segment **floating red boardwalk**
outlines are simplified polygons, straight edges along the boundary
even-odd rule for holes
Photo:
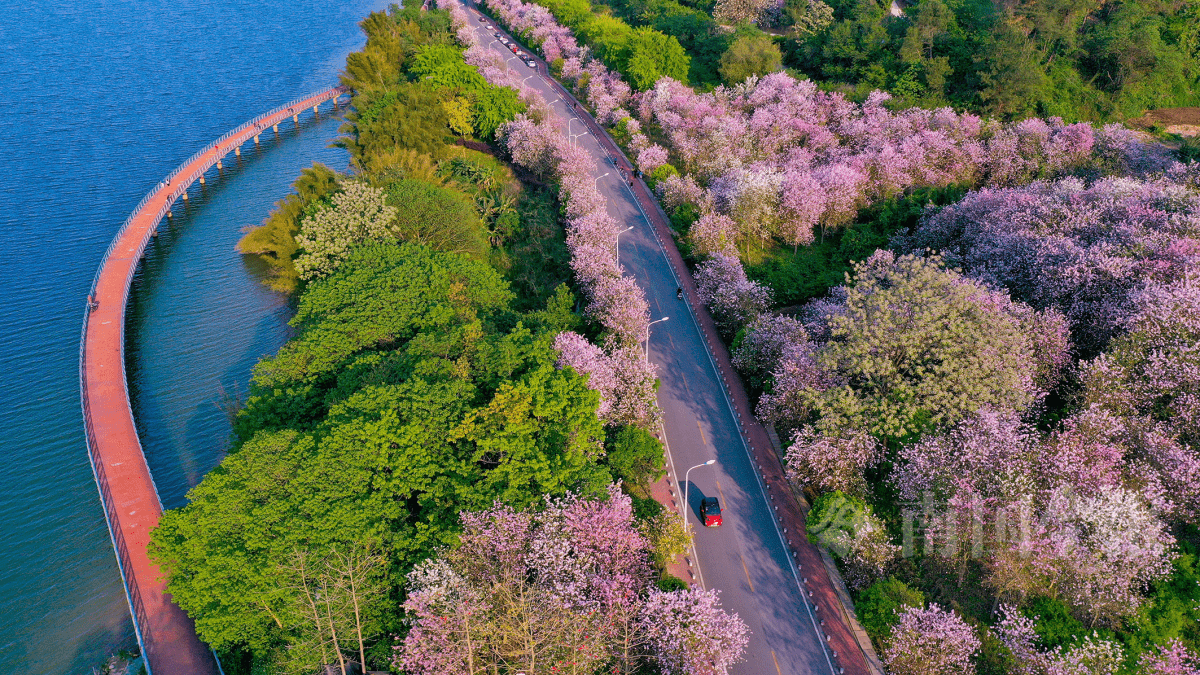
[[[147,556],[149,537],[163,510],[139,440],[130,407],[124,365],[124,319],[131,281],[147,244],[177,198],[184,195],[188,187],[225,156],[275,124],[334,99],[347,92],[340,86],[282,106],[238,127],[189,159],[145,197],[115,237],[95,278],[84,321],[80,357],[81,396],[89,454],[125,585],[136,632],[150,673],[161,675],[209,675],[217,670],[210,650],[197,637],[191,619],[171,600],[160,570]]]

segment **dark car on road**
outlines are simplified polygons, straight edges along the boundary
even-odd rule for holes
[[[721,509],[718,498],[714,497],[708,497],[701,500],[700,513],[704,527],[719,527],[723,522]]]

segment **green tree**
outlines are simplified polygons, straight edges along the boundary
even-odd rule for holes
[[[525,104],[520,100],[517,92],[511,88],[490,86],[478,91],[471,97],[472,103],[473,125],[482,138],[494,138],[495,132],[501,125],[512,120],[519,114],[526,110]]]
[[[485,236],[486,229],[479,217],[471,199],[457,189],[436,186],[424,181],[407,179],[395,182],[387,189],[387,203],[395,208],[396,213],[388,228],[388,233],[397,239],[424,244],[435,250],[453,253],[460,253],[479,258],[486,257],[489,248]]]
[[[731,85],[740,83],[750,76],[762,76],[781,69],[782,56],[780,51],[769,36],[763,34],[759,35],[747,35],[737,38],[720,59],[719,71],[725,83]]]
[[[621,54],[619,70],[638,91],[649,90],[661,77],[670,77],[685,82],[689,71],[690,58],[676,39],[648,27],[634,29]]]
[[[443,89],[423,83],[405,83],[384,92],[376,91],[361,92],[353,98],[354,110],[346,114],[346,122],[341,129],[343,135],[336,143],[350,152],[353,161],[360,164],[369,162],[372,155],[392,150],[396,147],[411,148],[423,154],[440,158],[449,126],[445,110],[440,103],[447,97]]]
[[[504,309],[513,295],[495,269],[483,263],[451,254],[438,253],[418,244],[368,244],[354,250],[333,275],[307,289],[299,301],[297,313],[290,323],[298,333],[274,356],[255,365],[253,382],[266,389],[318,381],[360,350],[379,347],[407,340],[421,330],[436,326],[460,325]]]
[[[658,480],[664,473],[663,445],[653,434],[637,426],[622,426],[608,437],[606,459],[614,475],[628,483],[639,486]]]
[[[877,646],[881,646],[886,637],[890,634],[891,628],[899,620],[899,612],[906,607],[924,607],[924,596],[920,591],[912,588],[903,582],[893,577],[889,577],[878,581],[862,591],[855,604],[856,613],[864,629],[875,642]]]
[[[984,68],[981,74],[982,88],[979,95],[987,110],[1000,116],[1014,116],[1033,111],[1046,83],[1046,74],[1039,53],[1027,37],[1010,22],[1002,22],[986,41],[984,50],[979,54],[978,59]]]
[[[922,431],[927,427],[953,424],[985,406],[1001,409],[1024,410],[1033,400],[1028,383],[1034,372],[1033,349],[1018,320],[997,309],[987,290],[942,267],[941,260],[877,253],[865,262],[855,264],[853,282],[846,290],[845,311],[829,317],[832,338],[817,355],[821,367],[845,383],[815,394],[823,429],[866,429],[876,436],[898,438]]]
[[[307,285],[300,299],[296,337],[274,358],[260,364],[253,393],[239,419],[243,442],[189,494],[189,505],[166,513],[152,536],[151,553],[167,574],[174,598],[194,618],[201,637],[218,649],[248,647],[258,654],[286,655],[298,667],[335,659],[334,634],[341,652],[370,655],[370,635],[397,621],[395,605],[376,602],[377,581],[392,589],[415,563],[453,541],[458,511],[486,508],[498,499],[523,509],[540,502],[544,495],[602,492],[612,479],[600,462],[604,430],[595,413],[599,398],[574,371],[557,369],[552,332],[534,332],[519,323],[504,331],[497,324],[512,295],[493,269],[476,261],[413,244],[384,243],[358,248],[333,275]],[[352,559],[369,542],[388,564],[361,566]],[[298,419],[274,414],[289,407],[305,411]],[[318,587],[324,615],[312,612]],[[307,572],[297,573],[297,555],[308,561]]]

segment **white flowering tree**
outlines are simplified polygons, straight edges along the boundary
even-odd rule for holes
[[[346,184],[343,191],[333,196],[331,205],[321,209],[302,221],[296,240],[302,251],[294,263],[301,279],[309,280],[328,275],[347,257],[354,246],[370,240],[381,239],[389,235],[389,226],[398,214],[397,209],[386,204],[386,192],[362,183],[351,182]]]

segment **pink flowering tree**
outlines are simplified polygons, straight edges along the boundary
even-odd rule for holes
[[[708,308],[721,331],[728,336],[732,336],[740,328],[768,309],[770,296],[767,288],[748,279],[740,262],[736,257],[717,253],[698,266],[694,275],[698,288],[699,299]]]
[[[463,526],[460,545],[418,565],[408,576],[406,608],[411,629],[394,656],[393,666],[416,675],[471,674],[519,667],[531,672],[593,672],[605,665],[617,672],[635,672],[645,659],[682,664],[732,663],[739,659],[746,643],[745,623],[718,608],[715,595],[696,590],[676,592],[675,600],[664,602],[661,591],[650,588],[651,572],[647,542],[636,527],[630,498],[614,484],[603,501],[572,496],[548,500],[541,511],[518,512],[501,504],[482,512],[461,514]]]
[[[1109,352],[1083,364],[1081,368],[1085,399],[1094,418],[1109,417],[1108,444],[1122,446],[1124,456],[1145,468],[1148,485],[1159,484],[1165,503],[1159,507],[1193,523],[1200,518],[1200,383],[1200,287],[1191,275],[1173,284],[1147,286],[1133,296],[1140,309],[1123,323],[1129,331],[1113,341]]]
[[[1193,654],[1177,639],[1172,639],[1164,646],[1157,647],[1152,651],[1144,652],[1139,661],[1139,667],[1143,675],[1200,675],[1200,658]]]
[[[665,592],[652,589],[642,611],[641,628],[646,634],[649,647],[655,662],[664,675],[717,675],[741,660],[748,641],[749,627],[735,614],[729,614],[720,609],[717,591],[694,589]]]
[[[802,322],[794,318],[772,313],[763,313],[747,324],[744,335],[732,354],[732,362],[753,389],[762,389],[769,378],[785,358],[790,358],[794,355],[812,351],[812,346]]]
[[[1189,275],[1186,279],[1167,285],[1149,285],[1133,297],[1139,309],[1124,322],[1128,332],[1116,340],[1108,353],[1085,365],[1082,369],[1088,400],[1118,415],[1143,415],[1158,419],[1187,443],[1193,445],[1200,443],[1200,278]]]
[[[964,580],[970,560],[982,557],[1020,537],[1020,520],[1040,483],[1041,454],[1036,431],[1022,422],[1014,412],[985,409],[943,434],[930,436],[900,449],[898,467],[892,477],[902,501],[912,505],[920,504],[924,512],[923,534],[926,554],[941,556],[957,568],[960,583]]]
[[[597,281],[590,291],[591,300],[586,311],[598,320],[617,340],[622,345],[628,347],[634,346],[646,340],[649,324],[649,308],[643,291],[630,276],[605,276]]]
[[[803,427],[796,431],[786,455],[786,462],[789,478],[801,488],[812,488],[819,491],[840,491],[851,494],[864,494],[867,488],[861,472],[879,463],[883,455],[881,446],[875,438],[862,431],[846,431],[840,434],[821,433],[810,427]]]
[[[1003,595],[1021,597],[1033,593],[1049,593],[1064,600],[1078,617],[1092,624],[1114,622],[1137,611],[1144,601],[1144,593],[1149,584],[1169,573],[1173,540],[1164,523],[1152,512],[1143,495],[1126,489],[1104,487],[1091,496],[1078,496],[1067,490],[1058,490],[1047,495],[1024,536],[995,554],[990,561],[990,583]]]
[[[695,252],[702,255],[720,254],[732,257],[737,255],[736,243],[738,236],[738,225],[731,217],[714,212],[707,212],[693,223],[689,231],[689,235],[694,247]]]
[[[981,643],[973,628],[966,624],[960,616],[951,610],[945,610],[933,603],[928,608],[904,607],[886,642],[882,660],[892,675],[959,675],[976,672],[971,657],[979,650]]]
[[[611,425],[636,424],[644,426],[652,424],[660,413],[656,403],[654,366],[645,360],[637,347],[617,347],[608,351],[587,341],[583,336],[566,330],[555,337],[555,347],[560,353],[559,368],[569,367],[588,378],[587,386],[600,394],[600,400],[597,415],[604,422]]]
[[[1124,656],[1123,648],[1117,643],[1103,639],[1094,633],[1085,637],[1069,649],[1059,646],[1047,651],[1037,648],[1038,637],[1034,629],[1037,620],[1025,616],[1007,605],[1001,605],[999,611],[1002,620],[994,627],[994,634],[1012,655],[1015,675],[1115,675],[1121,667]]]
[[[518,115],[517,119],[502,125],[497,129],[497,139],[509,152],[514,162],[542,176],[549,176],[555,169],[555,154],[560,135],[553,127],[544,123],[537,123],[524,115]]]
[[[1163,294],[1162,287],[1180,282],[1200,264],[1200,194],[1166,178],[1144,181],[1125,178],[1104,179],[1088,186],[1074,178],[1051,183],[1037,183],[1019,188],[981,190],[925,218],[915,231],[892,242],[901,250],[936,250],[969,275],[980,277],[1009,289],[1015,298],[1038,308],[1056,308],[1070,321],[1076,342],[1085,354],[1095,354],[1114,335],[1122,331],[1148,295]]]

